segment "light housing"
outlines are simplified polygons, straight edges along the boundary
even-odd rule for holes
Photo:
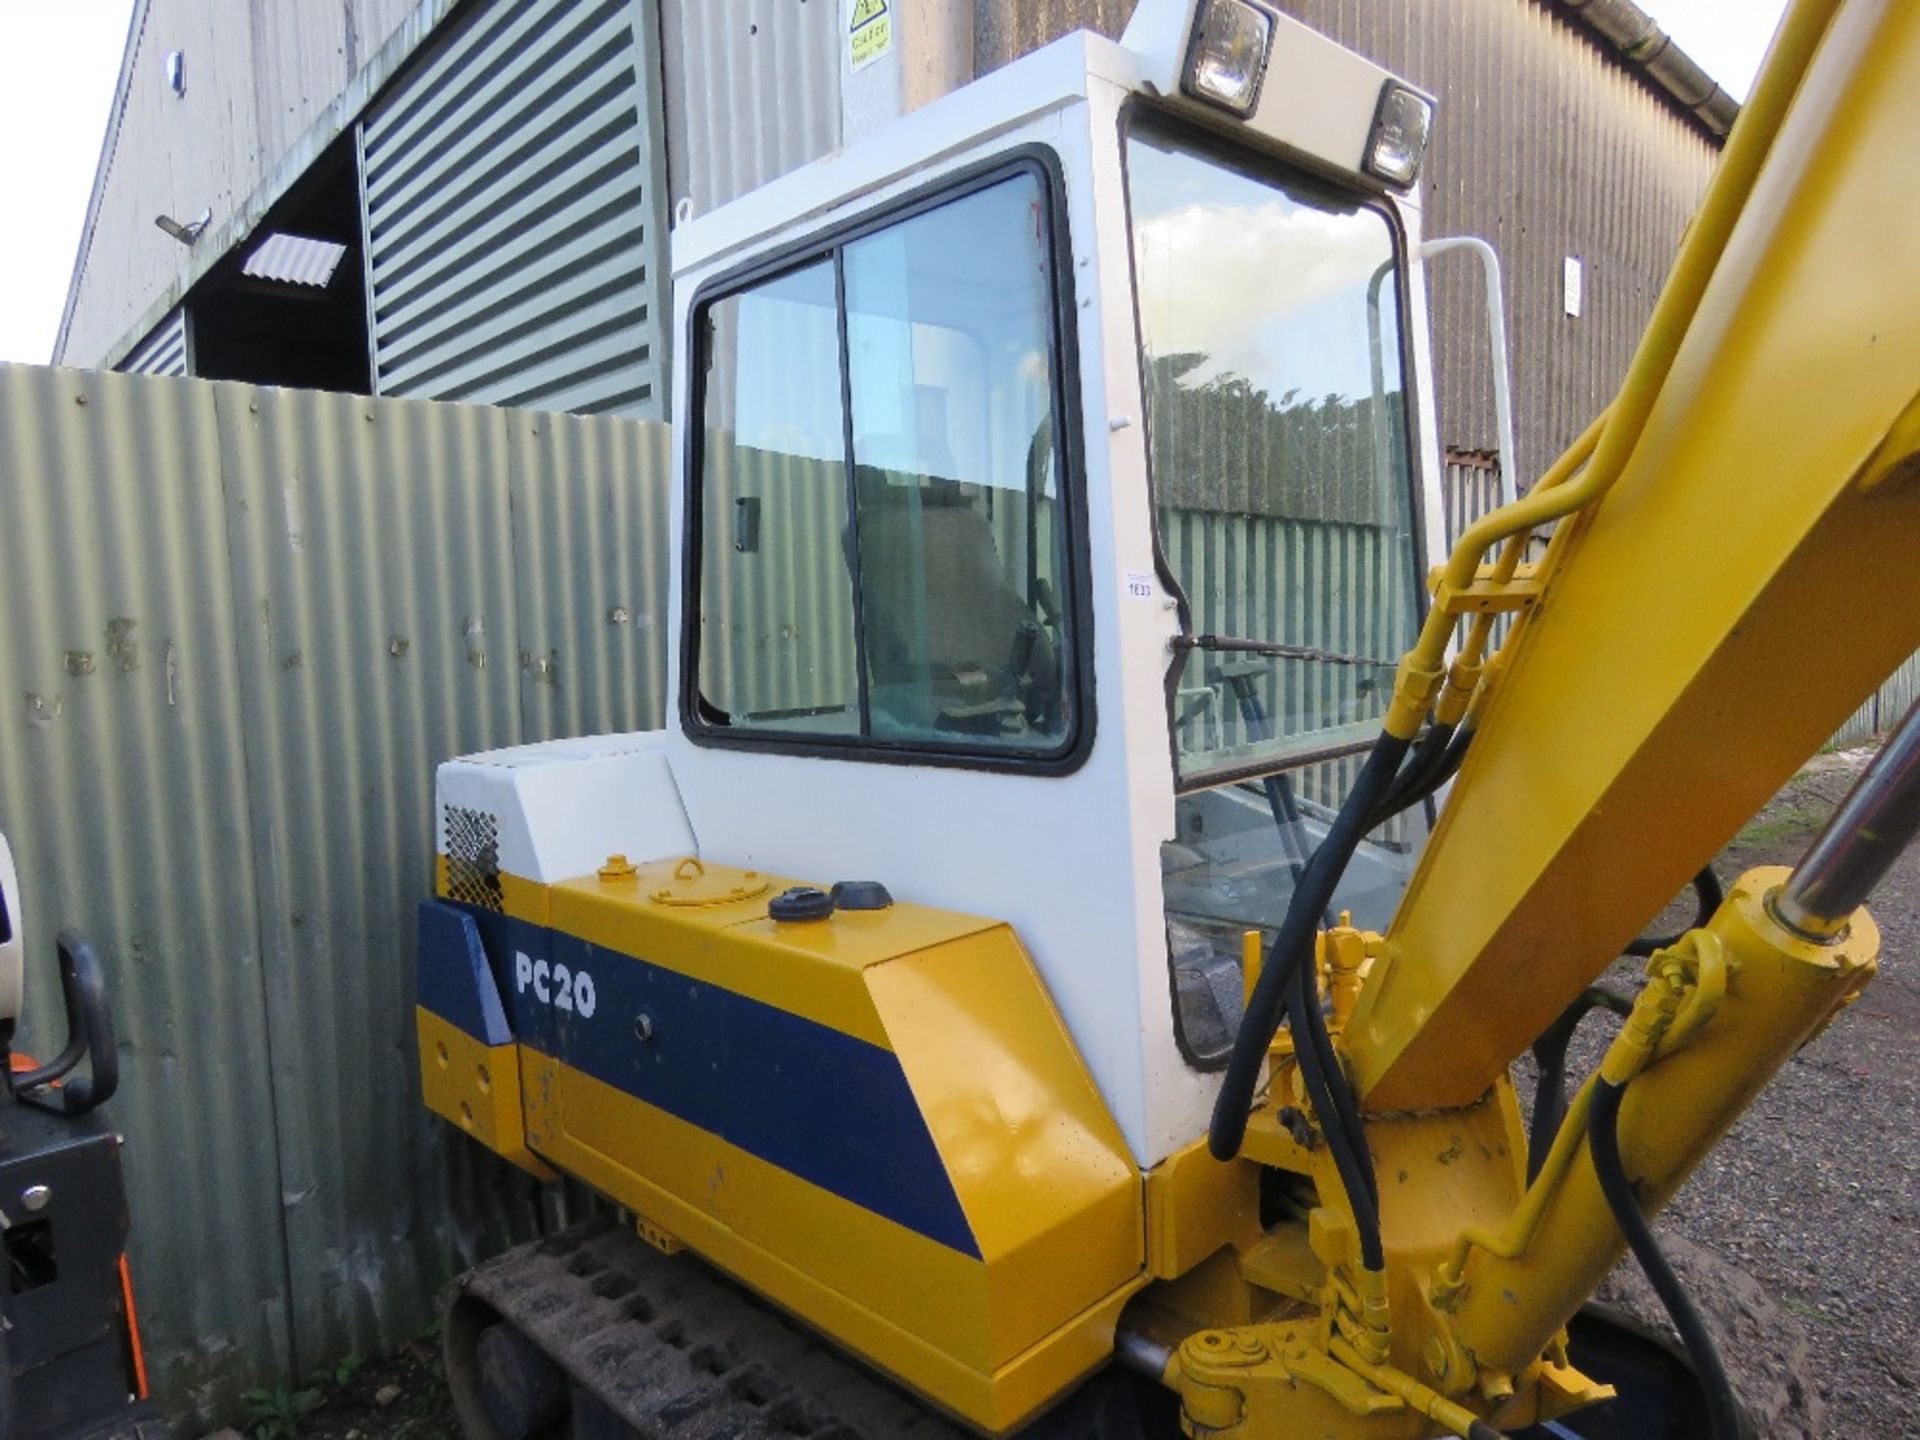
[[[1183,76],[1183,89],[1191,96],[1244,117],[1252,115],[1257,107],[1275,27],[1275,12],[1257,0],[1200,0]]]
[[[1418,176],[1428,143],[1434,110],[1433,100],[1391,79],[1384,83],[1365,154],[1364,167],[1369,174],[1399,189],[1411,188]]]

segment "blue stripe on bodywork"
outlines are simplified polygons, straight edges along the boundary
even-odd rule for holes
[[[843,1198],[975,1259],[981,1252],[897,1056],[885,1049],[766,1003],[543,927],[492,915],[480,919],[516,1037],[536,1050]],[[522,976],[519,956],[545,966],[546,1002]],[[578,975],[592,977],[592,1014],[580,1014]],[[566,966],[574,1008],[559,1008],[557,972]],[[651,1039],[640,1040],[635,1021],[645,1014]]]
[[[475,918],[461,907],[438,901],[423,901],[419,910],[416,984],[418,1003],[485,1045],[505,1045],[512,1040],[496,982]]]

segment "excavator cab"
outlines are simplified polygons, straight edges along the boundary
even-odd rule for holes
[[[1143,3],[1119,45],[1079,33],[906,117],[880,136],[675,231],[676,291],[687,359],[675,419],[683,458],[671,766],[704,844],[775,869],[802,855],[949,904],[987,906],[1021,933],[1141,1164],[1155,1163],[1202,1131],[1212,1080],[1241,1017],[1247,933],[1270,936],[1384,715],[1396,666],[1423,615],[1422,576],[1441,546],[1416,182],[1434,106],[1415,88],[1262,3]],[[1409,878],[1429,816],[1418,806],[1368,838],[1333,904],[1363,926],[1384,926]],[[1071,899],[1086,886],[1126,900],[1096,919]]]
[[[525,747],[452,761],[439,771],[440,884],[420,923],[420,1038],[426,1103],[534,1175],[575,1174],[645,1217],[644,1234],[695,1251],[977,1432],[1020,1433],[1112,1359],[1117,1315],[1155,1269],[1186,1269],[1259,1212],[1255,1169],[1238,1173],[1234,1198],[1178,1240],[1143,1209],[1144,1177],[1199,1146],[1244,995],[1247,936],[1271,933],[1385,709],[1439,536],[1416,182],[1433,103],[1415,88],[1256,0],[1146,0],[1120,43],[1074,34],[676,231],[675,546],[668,662],[676,690],[663,732]],[[515,1407],[545,1353],[573,1378],[541,1383],[649,1434],[658,1417],[593,1384],[541,1318],[515,1310],[515,1276],[473,1279],[449,1324],[451,1370],[473,1433],[516,1437],[554,1407]],[[1418,810],[1369,838],[1334,903],[1360,923],[1385,923],[1426,830]],[[648,1267],[595,1248],[637,1289]],[[555,1286],[588,1284],[549,1256]]]

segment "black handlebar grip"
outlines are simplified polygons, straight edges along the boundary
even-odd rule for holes
[[[118,1088],[118,1053],[105,982],[104,966],[93,948],[74,930],[62,930],[56,940],[68,1032],[67,1044],[51,1063],[11,1079],[15,1095],[28,1104],[72,1116],[85,1114],[109,1101]],[[90,1076],[67,1079],[56,1100],[31,1093],[69,1075],[83,1060],[90,1060]]]

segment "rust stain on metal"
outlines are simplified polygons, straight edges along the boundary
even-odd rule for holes
[[[64,653],[64,665],[70,676],[81,677],[93,674],[96,668],[95,657],[92,652],[69,650]]]
[[[139,645],[133,634],[138,622],[131,617],[116,617],[109,620],[105,628],[105,654],[118,662],[121,673],[131,673],[139,668]]]

